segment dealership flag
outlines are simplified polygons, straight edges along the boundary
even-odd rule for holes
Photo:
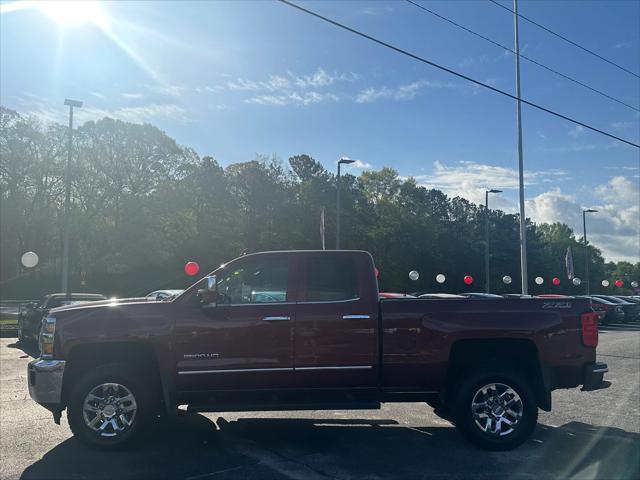
[[[325,211],[324,206],[321,210],[320,223],[320,233],[321,239],[322,249],[325,250]]]
[[[574,273],[574,269],[572,253],[570,246],[567,249],[565,257],[565,262],[567,273],[568,279],[571,280],[573,279],[575,275]]]

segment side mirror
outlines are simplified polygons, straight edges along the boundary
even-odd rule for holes
[[[210,275],[206,277],[206,289],[211,292],[215,292],[217,289],[217,280],[216,275]]]
[[[203,308],[215,307],[217,304],[217,279],[215,275],[212,275],[205,277],[205,288],[198,290],[198,296],[200,299],[200,303]]]

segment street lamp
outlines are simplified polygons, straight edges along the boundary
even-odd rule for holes
[[[598,211],[594,209],[586,209],[582,211],[583,215],[583,236],[585,255],[585,285],[586,295],[589,295],[590,291],[589,266],[589,254],[587,245],[586,224],[586,213],[595,213]]]
[[[343,157],[338,161],[337,180],[337,198],[336,231],[336,249],[340,249],[340,195],[341,187],[340,189],[341,167],[342,164],[351,164],[355,162],[355,160],[350,159],[347,157]]]
[[[502,193],[502,190],[493,189],[485,190],[485,289],[486,293],[490,293],[490,278],[489,235],[489,221],[488,198],[490,193]]]
[[[71,171],[70,173],[72,153],[73,111],[73,107],[81,108],[84,102],[65,98],[64,105],[69,107],[69,126],[68,153],[65,174],[65,192],[64,215],[63,238],[63,251],[62,274],[62,290],[66,295],[67,299],[70,298],[70,289],[68,280],[69,274],[69,262],[70,222],[69,215],[70,217]]]

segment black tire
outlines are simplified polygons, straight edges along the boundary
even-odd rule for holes
[[[18,318],[17,330],[17,334],[18,340],[19,342],[23,342],[27,339],[26,338],[24,331],[24,326],[22,318]]]
[[[68,403],[67,414],[69,425],[75,437],[83,443],[91,447],[102,449],[120,449],[128,446],[145,431],[150,424],[155,412],[153,407],[151,391],[143,381],[143,376],[129,370],[126,365],[118,364],[108,364],[93,369],[81,378],[71,393]],[[119,432],[114,432],[113,424],[109,424],[105,430],[101,432],[96,431],[87,424],[83,407],[85,400],[89,394],[101,385],[110,383],[120,385],[130,392],[134,399],[136,409],[130,425]],[[124,389],[118,389],[117,395],[127,394]],[[111,414],[115,418],[116,423],[121,424],[118,420],[119,416]],[[90,411],[87,415],[94,415]],[[133,404],[129,401],[129,406]]]
[[[536,426],[538,417],[538,409],[534,392],[524,374],[513,369],[503,367],[499,365],[488,364],[473,370],[463,377],[455,396],[453,411],[456,426],[467,439],[480,448],[493,451],[502,451],[514,449],[528,439]],[[512,409],[521,414],[513,428],[492,416],[493,412],[488,411],[493,427],[500,425],[496,433],[485,432],[477,422],[472,409],[472,401],[487,398],[481,393],[481,389],[488,385],[498,385],[498,392],[504,392],[504,386],[508,387],[519,396],[519,402],[515,400]],[[512,423],[516,417],[509,414],[505,418]],[[478,422],[487,426],[487,419],[479,418]],[[507,393],[503,400],[516,398]],[[500,407],[496,406],[498,412],[501,412]],[[497,390],[488,389],[489,392]]]

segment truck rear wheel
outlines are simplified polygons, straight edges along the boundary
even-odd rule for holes
[[[68,404],[68,421],[74,436],[87,445],[104,449],[114,449],[121,448],[129,444],[149,422],[151,412],[148,391],[139,376],[127,370],[125,365],[110,364],[98,367],[81,378],[71,394]]]
[[[534,393],[524,375],[514,370],[495,365],[488,365],[475,370],[466,377],[457,391],[454,409],[456,425],[471,442],[483,449],[497,451],[509,450],[517,447],[529,438],[537,423],[538,410]]]

